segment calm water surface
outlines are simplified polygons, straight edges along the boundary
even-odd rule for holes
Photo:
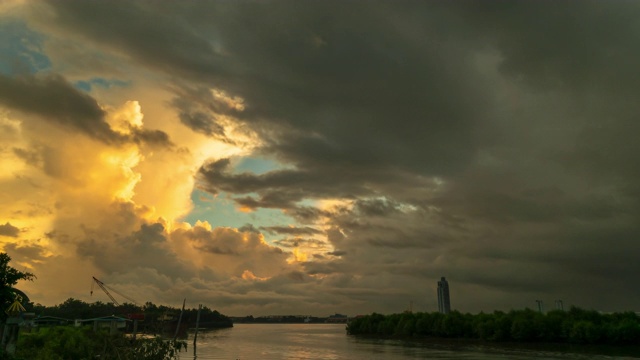
[[[458,359],[477,360],[500,359],[532,360],[571,359],[636,359],[640,357],[586,354],[563,350],[517,349],[499,346],[464,344],[464,345],[440,342],[433,343],[359,338],[346,335],[344,324],[235,324],[234,328],[199,332],[196,353],[194,357],[193,334],[188,335],[188,351],[181,353],[180,360],[191,359],[207,360],[214,359],[246,360],[259,359],[315,359],[319,360],[340,359],[386,359],[390,360],[411,359]]]

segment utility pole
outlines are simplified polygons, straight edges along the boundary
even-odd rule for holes
[[[538,306],[538,309],[540,313],[543,313],[543,301],[541,300],[535,300]]]
[[[193,341],[194,353],[194,358],[198,357],[197,356],[196,351],[196,345],[199,328],[200,317],[202,308],[202,304],[199,304],[198,311],[197,310],[196,325],[195,332]]]
[[[178,321],[173,339],[174,341],[176,340],[179,333],[181,323],[183,315],[185,308],[186,298],[183,300],[182,309],[180,313]]]
[[[561,300],[556,300],[556,309],[563,311],[564,310],[563,305],[563,301]]]

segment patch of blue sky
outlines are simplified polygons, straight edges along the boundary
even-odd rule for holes
[[[43,44],[46,39],[44,35],[30,30],[26,24],[22,21],[10,19],[4,19],[0,23],[0,72],[6,75],[25,74],[33,74],[38,72],[47,70],[51,68],[51,60],[43,53]]]
[[[237,228],[250,224],[257,228],[267,226],[284,226],[294,223],[293,219],[278,209],[265,209],[261,208],[251,212],[242,212],[234,202],[228,193],[222,192],[215,196],[201,190],[194,189],[191,195],[191,199],[194,205],[193,210],[182,220],[194,226],[197,221],[206,221],[214,228],[219,226]],[[263,233],[266,241],[270,242],[277,239],[267,233]]]
[[[101,87],[107,89],[114,87],[125,87],[130,86],[131,82],[129,81],[125,81],[117,79],[108,79],[96,77],[88,80],[82,80],[74,82],[74,86],[78,88],[87,92],[90,92],[93,86]]]
[[[292,168],[292,167],[280,163],[280,162],[270,159],[260,157],[246,156],[248,157],[243,157],[238,160],[237,161],[234,167],[234,172],[237,173],[248,172],[256,174],[263,174],[272,171]]]

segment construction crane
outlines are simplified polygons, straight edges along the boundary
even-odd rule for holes
[[[104,283],[96,278],[97,277],[92,277],[93,281],[91,285],[91,291],[90,293],[92,296],[94,288],[94,284],[97,284],[106,294],[114,304],[116,306],[120,306],[120,305],[117,300],[113,297],[109,291],[110,290],[115,293],[130,301],[135,305],[137,305],[136,301],[129,297],[108,286]]]

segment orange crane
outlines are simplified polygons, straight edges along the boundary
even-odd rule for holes
[[[135,305],[137,305],[136,301],[129,297],[108,286],[104,283],[96,278],[97,277],[92,277],[93,281],[91,285],[91,291],[90,293],[92,296],[94,288],[94,284],[97,284],[106,294],[114,304],[115,306],[119,306],[120,305],[117,300],[113,297],[109,291],[110,290],[115,293],[130,301]]]

